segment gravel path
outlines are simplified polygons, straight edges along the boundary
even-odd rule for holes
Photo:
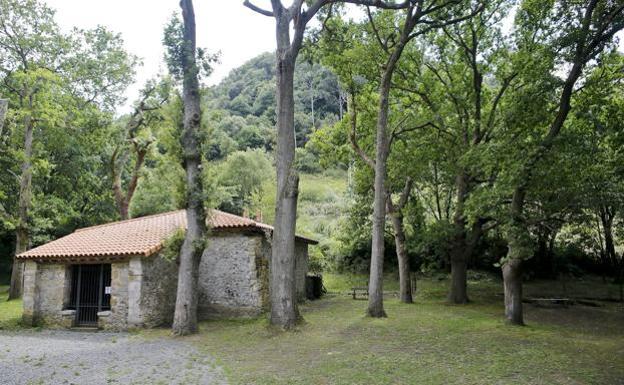
[[[123,333],[55,331],[40,331],[0,332],[0,385],[49,384],[85,384],[89,385],[114,384],[225,384],[221,370],[216,366],[212,357],[201,354],[189,343],[168,338],[153,340]]]

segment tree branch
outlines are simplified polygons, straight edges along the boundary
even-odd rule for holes
[[[351,145],[354,150],[365,163],[374,169],[375,167],[375,161],[371,158],[362,150],[357,141],[357,115],[355,99],[355,95],[351,92],[350,97],[351,101],[350,106],[351,130],[349,137]]]
[[[400,195],[399,201],[397,205],[397,209],[401,210],[404,208],[408,201],[410,196],[413,184],[413,179],[412,181],[411,177],[407,177],[404,187]]]
[[[275,15],[272,11],[269,11],[259,7],[253,4],[248,0],[244,0],[243,5],[248,8],[256,12],[265,16],[272,17],[276,16]]]
[[[366,7],[369,24],[370,24],[378,43],[382,49],[386,54],[389,54],[389,49],[387,43],[387,41],[383,42],[376,26],[369,6]]]

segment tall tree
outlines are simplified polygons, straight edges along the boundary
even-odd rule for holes
[[[200,130],[201,118],[199,77],[201,64],[208,64],[202,61],[204,51],[196,47],[196,34],[195,15],[192,0],[180,0],[183,22],[175,17],[166,29],[164,41],[168,49],[167,62],[173,75],[183,82],[183,131],[180,139],[182,147],[182,160],[186,176],[186,206],[187,228],[184,241],[180,251],[178,282],[174,319],[172,330],[175,335],[187,335],[197,332],[198,280],[198,270],[205,244],[206,226],[206,215],[204,205],[204,191],[202,181],[202,166]]]
[[[126,122],[123,132],[125,138],[116,146],[111,157],[110,166],[112,178],[112,188],[121,220],[129,218],[129,208],[141,175],[141,171],[150,147],[154,140],[150,128],[164,119],[159,111],[168,100],[170,91],[168,81],[164,80],[159,83],[153,80],[148,82],[141,91],[141,96],[134,106],[134,110]],[[124,191],[122,180],[124,172],[132,152],[134,156],[134,162],[128,183]]]
[[[412,192],[413,182],[412,178],[408,176],[415,167],[402,167],[396,162],[392,166],[395,173],[400,175],[399,179],[405,178],[405,183],[399,195],[397,203],[393,198],[393,184],[391,180],[386,189],[386,207],[387,213],[390,217],[395,239],[395,249],[399,271],[400,300],[404,303],[413,303],[411,279],[411,271],[409,257],[407,252],[403,210],[407,204]],[[349,141],[355,153],[359,156],[363,163],[369,167],[372,172],[375,168],[375,161],[363,150],[358,141],[358,110],[355,79],[348,79],[349,88],[350,88],[348,100],[349,120],[351,126],[349,136]],[[392,148],[392,141],[409,130],[405,130],[394,131],[391,136],[389,147]],[[409,150],[400,154],[404,165],[411,160]]]
[[[25,3],[5,0],[0,3],[0,54],[2,58],[1,64],[5,86],[17,101],[19,110],[23,112],[20,117],[23,125],[23,158],[20,169],[18,219],[16,227],[16,240],[15,255],[25,251],[29,248],[29,233],[28,218],[31,196],[33,131],[38,121],[36,106],[41,107],[38,96],[51,89],[45,86],[57,79],[49,69],[41,69],[42,65],[53,69],[57,66],[58,51],[62,51],[66,46],[66,42],[58,38],[60,33],[53,17],[53,11],[44,5],[34,2]],[[22,288],[22,268],[20,263],[14,262],[12,272],[9,299],[21,297]]]
[[[295,0],[288,8],[279,0],[271,0],[271,10],[265,9],[245,0],[243,4],[254,11],[275,19],[277,48],[276,53],[277,138],[276,161],[277,175],[276,210],[273,236],[270,275],[271,314],[270,319],[272,324],[287,329],[293,328],[299,317],[295,292],[295,238],[297,202],[299,177],[294,165],[295,149],[293,84],[296,60],[302,45],[306,26],[322,7],[338,2],[353,3],[384,8],[397,9],[406,8],[410,0],[399,3],[376,0],[314,0],[304,9],[305,0]],[[291,27],[294,33],[291,39]]]
[[[480,8],[466,13],[462,11],[467,5],[463,2],[455,2],[443,3],[422,0],[411,3],[405,11],[405,16],[395,21],[397,30],[391,34],[399,37],[380,36],[377,28],[373,27],[373,31],[383,50],[387,55],[381,71],[378,92],[378,102],[376,130],[374,172],[374,192],[371,263],[369,283],[369,300],[367,314],[373,317],[386,317],[383,305],[383,279],[384,233],[386,212],[387,194],[386,180],[387,174],[387,163],[391,143],[390,138],[393,134],[389,129],[390,94],[394,74],[403,53],[409,42],[415,38],[435,29],[450,25],[468,19],[478,12]],[[369,20],[374,23],[372,16]]]
[[[383,11],[373,14],[368,8],[367,13],[369,22],[354,29],[346,27],[343,31],[344,37],[334,39],[331,35],[327,40],[346,40],[350,48],[345,51],[342,45],[328,60],[346,84],[350,94],[349,103],[351,126],[350,140],[355,151],[374,172],[374,197],[372,223],[372,235],[368,315],[375,317],[384,317],[382,283],[386,214],[391,214],[398,257],[403,272],[400,276],[403,298],[409,303],[409,267],[403,244],[402,215],[391,199],[393,189],[387,182],[388,164],[393,142],[402,135],[432,125],[428,120],[429,116],[422,116],[419,109],[411,108],[404,101],[403,95],[398,95],[395,85],[394,74],[402,64],[401,59],[404,51],[408,50],[411,41],[434,30],[468,19],[480,11],[481,6],[464,13],[466,3],[459,2],[440,3],[433,1],[417,1],[411,3],[402,14]],[[377,104],[373,118],[376,122],[373,141],[376,155],[370,157],[356,141],[357,91],[362,80],[368,83],[368,99],[374,98]],[[406,201],[411,187],[411,181],[401,194],[405,197],[399,201]],[[363,44],[364,50],[356,49]],[[336,33],[332,30],[328,35]]]
[[[571,108],[571,102],[577,82],[581,78],[584,68],[611,44],[614,35],[624,27],[624,3],[620,1],[606,2],[595,0],[590,0],[572,4],[565,2],[550,2],[550,7],[544,8],[543,4],[527,1],[521,7],[518,17],[521,26],[524,30],[522,36],[527,36],[531,39],[537,34],[543,34],[551,40],[551,49],[561,52],[561,61],[569,65],[559,91],[559,95],[547,130],[537,138],[536,145],[525,154],[514,172],[512,197],[507,216],[506,235],[508,246],[508,253],[501,261],[504,282],[505,316],[508,323],[516,325],[524,325],[522,302],[522,263],[532,256],[525,214],[525,204],[528,191],[540,162],[552,149],[565,123]],[[535,46],[530,39],[528,43],[520,38],[519,49],[528,55],[535,55]],[[542,30],[544,23],[548,26],[546,30]]]
[[[32,174],[34,145],[36,141],[35,133],[45,128],[64,126],[88,104],[104,106],[120,97],[121,92],[132,78],[135,59],[124,51],[120,37],[100,27],[90,31],[74,29],[71,35],[62,34],[54,19],[54,11],[41,2],[34,0],[1,0],[0,5],[0,74],[3,88],[12,100],[23,134],[19,183],[17,218],[15,227],[16,239],[15,255],[25,251],[31,245],[30,212],[32,196]],[[9,294],[10,299],[20,297],[22,284],[20,263],[14,263]],[[81,101],[73,112],[73,101],[65,106],[66,98]]]
[[[440,131],[446,158],[451,165],[455,174],[455,199],[452,219],[454,230],[451,252],[451,284],[448,297],[449,302],[460,304],[468,302],[467,285],[467,263],[484,232],[487,220],[478,216],[469,222],[466,209],[471,193],[481,185],[490,183],[494,175],[488,175],[472,160],[480,153],[488,150],[489,142],[496,137],[500,127],[499,107],[517,74],[509,65],[509,43],[501,31],[502,21],[514,2],[505,0],[488,1],[481,13],[464,22],[446,27],[431,36],[429,43],[432,53],[427,58],[414,60],[415,68],[405,67],[405,71],[400,71],[399,87],[405,90],[423,105],[427,106],[435,118],[433,126]]]

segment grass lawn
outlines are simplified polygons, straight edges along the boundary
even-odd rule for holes
[[[18,328],[21,320],[22,310],[22,300],[17,300],[7,301],[8,293],[8,286],[0,286],[0,330],[11,329]]]
[[[200,336],[190,337],[203,349],[216,357],[233,383],[250,384],[570,384],[624,384],[624,310],[621,304],[606,303],[601,307],[538,308],[532,305],[525,305],[527,327],[510,327],[501,322],[502,300],[500,283],[493,279],[470,283],[469,291],[473,302],[463,306],[454,306],[444,303],[447,281],[423,280],[419,282],[416,304],[405,305],[390,297],[385,301],[388,319],[372,319],[364,317],[366,301],[354,301],[344,294],[349,287],[360,284],[365,278],[327,275],[326,284],[332,292],[325,299],[307,304],[301,308],[305,322],[296,332],[283,333],[270,330],[265,319],[202,322]]]
[[[367,277],[326,274],[325,282],[330,292],[324,299],[308,303],[300,308],[305,321],[295,332],[285,333],[269,328],[267,319],[210,321],[201,323],[201,333],[186,339],[215,357],[232,384],[624,384],[624,307],[620,303],[602,302],[600,307],[572,306],[565,308],[542,308],[525,304],[526,327],[512,327],[502,322],[502,288],[497,279],[489,278],[469,282],[470,304],[459,306],[445,304],[447,280],[419,279],[415,305],[403,305],[390,295],[385,302],[388,319],[373,319],[365,317],[366,300],[352,300],[346,292],[350,287],[364,285]],[[22,301],[6,301],[6,287],[0,287],[0,329],[18,328]],[[604,285],[598,279],[566,284],[565,291],[591,287],[592,293],[578,292],[585,296],[604,297],[605,293],[617,294],[615,286]],[[562,285],[558,282],[532,282],[525,286],[527,295],[559,295]],[[171,338],[168,329],[143,330],[137,334],[146,338]],[[394,277],[388,275],[387,291],[397,290]]]

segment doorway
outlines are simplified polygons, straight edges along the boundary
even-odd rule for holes
[[[75,322],[75,326],[88,327],[93,327],[97,326],[97,313],[106,310],[110,310],[111,264],[82,264],[72,266],[72,283],[69,309],[76,309]]]

